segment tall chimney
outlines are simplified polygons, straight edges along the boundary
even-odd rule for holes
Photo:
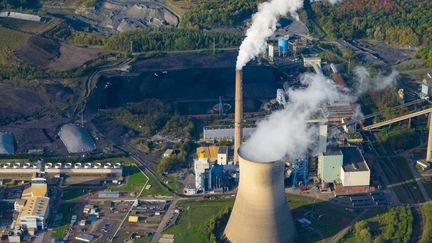
[[[234,161],[236,164],[239,160],[239,156],[238,153],[241,143],[242,135],[242,131],[243,109],[243,100],[242,81],[243,83],[242,76],[242,71],[240,70],[236,70],[235,91],[235,114],[234,135]]]
[[[240,152],[239,158],[240,174],[239,185],[234,205],[227,225],[224,234],[231,243],[289,243],[293,242],[296,234],[294,223],[291,213],[288,206],[287,199],[284,189],[284,163],[280,161],[266,162],[257,162],[249,160]]]

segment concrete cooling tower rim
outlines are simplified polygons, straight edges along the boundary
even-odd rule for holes
[[[278,162],[280,162],[282,158],[278,160],[264,161],[257,161],[247,158],[249,157],[246,152],[245,154],[244,151],[243,153],[241,146],[238,151],[239,156],[245,160],[248,160],[246,161],[258,164],[272,164]]]

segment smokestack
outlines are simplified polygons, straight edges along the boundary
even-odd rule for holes
[[[242,154],[240,149],[239,161],[240,169],[240,178],[238,190],[235,202],[227,225],[225,229],[225,235],[230,242],[235,243],[260,243],[264,242],[271,243],[286,243],[293,242],[295,237],[295,226],[288,205],[284,189],[284,163],[280,161],[266,162],[257,162],[249,160]]]
[[[242,131],[243,109],[243,103],[242,82],[243,82],[242,77],[242,71],[237,69],[236,70],[235,91],[235,114],[234,135],[234,162],[238,162],[239,161],[239,157],[238,153],[241,143],[242,135]]]

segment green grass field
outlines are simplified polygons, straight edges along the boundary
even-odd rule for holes
[[[115,187],[111,189],[114,191],[125,191],[139,193],[146,184],[148,182],[149,178],[138,169],[138,167],[134,166],[129,166],[125,168],[124,169],[127,176],[127,182],[126,184],[119,187]]]
[[[422,243],[427,243],[431,241],[432,237],[432,205],[430,204],[426,205],[422,205],[421,208],[421,214],[422,220],[423,230],[421,238],[419,242]]]
[[[76,210],[77,203],[64,203],[60,205],[59,209],[59,213],[63,214],[62,215],[62,219],[60,225],[53,228],[52,238],[60,238],[62,239],[66,234],[70,226],[70,221],[73,215],[75,214]]]
[[[144,190],[140,196],[142,197],[149,196],[171,196],[172,194],[169,190],[162,185],[160,183],[157,179],[150,175],[148,184],[152,186],[151,187],[149,190]]]
[[[206,201],[198,200],[200,201],[190,200],[181,201],[177,204],[183,206],[185,210],[180,217],[178,224],[167,229],[164,233],[175,234],[175,242],[184,242],[205,243],[209,242],[209,237],[207,229],[207,225],[209,220],[211,216],[215,215],[220,212],[226,207],[232,207],[234,200],[232,197],[228,199],[213,200]]]
[[[183,206],[184,210],[177,224],[167,229],[164,233],[175,234],[175,242],[201,242],[205,243],[209,242],[209,235],[207,227],[210,217],[219,213],[226,207],[232,207],[235,198],[225,198],[227,199],[210,200],[206,201],[202,200],[187,200],[181,201],[177,204]],[[358,215],[359,211],[349,212],[343,208],[326,202],[316,201],[312,199],[304,197],[292,195],[288,195],[288,203],[294,218],[294,220],[305,217],[305,213],[313,215],[311,226],[321,232],[326,242],[330,242],[333,236],[345,227]],[[305,229],[296,224],[298,235],[297,242],[321,242],[321,236],[315,232]]]

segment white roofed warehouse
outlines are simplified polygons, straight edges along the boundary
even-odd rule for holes
[[[95,143],[86,129],[80,126],[73,124],[67,124],[62,126],[59,133],[60,138],[66,147],[67,151],[70,153],[85,153],[90,152],[96,149],[96,145]]]
[[[12,133],[8,132],[0,132],[0,154],[14,154],[15,152],[15,143],[14,138]]]

